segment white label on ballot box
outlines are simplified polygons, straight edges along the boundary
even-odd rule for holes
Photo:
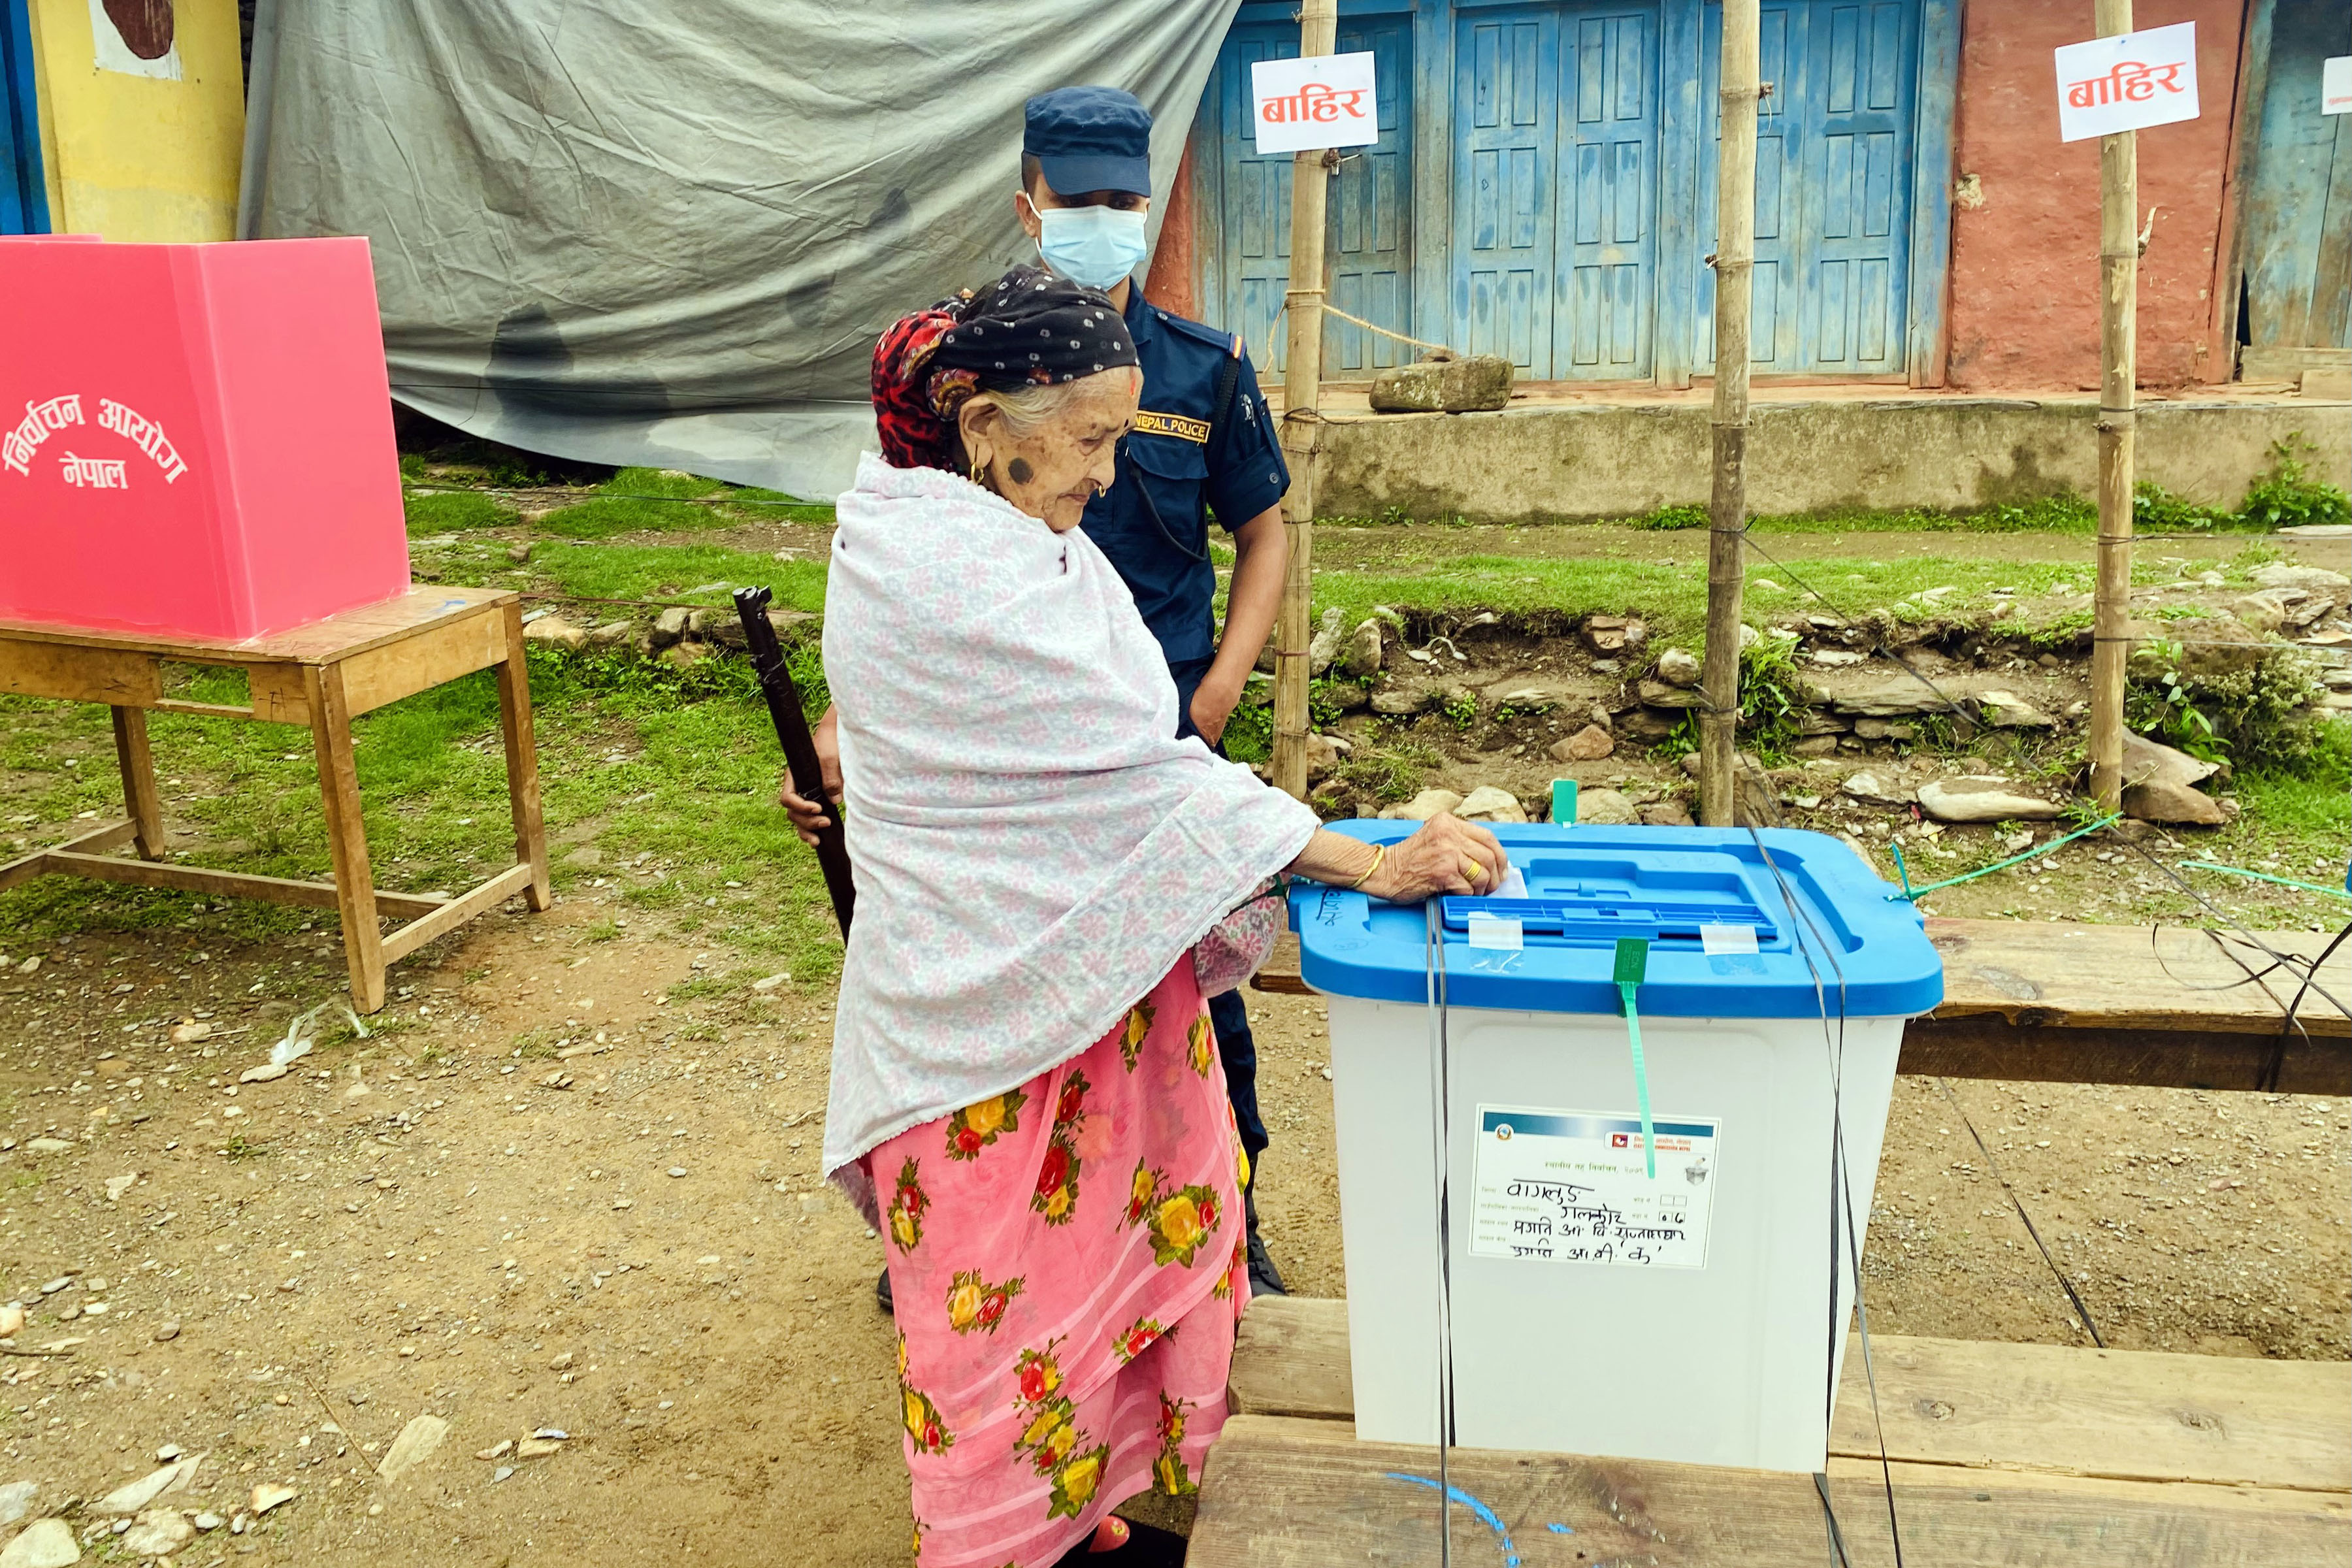
[[[1647,1176],[1640,1119],[1635,1114],[1481,1105],[1475,1169],[1471,1254],[1517,1260],[1590,1263],[1640,1268],[1704,1268],[1720,1121],[1657,1118],[1657,1178]]]

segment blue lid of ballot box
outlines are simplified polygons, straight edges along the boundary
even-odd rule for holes
[[[1527,882],[1528,899],[1451,898],[1441,900],[1448,1004],[1457,1006],[1616,1016],[1622,1012],[1613,976],[1617,940],[1635,936],[1651,943],[1637,1003],[1643,1016],[1769,1018],[1831,1016],[1909,1016],[1928,1013],[1943,999],[1943,967],[1917,910],[1835,838],[1811,831],[1490,825]],[[1429,994],[1425,907],[1385,903],[1358,892],[1301,881],[1293,884],[1289,915],[1301,941],[1302,978],[1318,991],[1357,998],[1421,1004]],[[1331,824],[1332,830],[1370,843],[1396,843],[1420,826],[1410,821],[1359,820]],[[1519,947],[1509,947],[1499,920],[1518,921]]]

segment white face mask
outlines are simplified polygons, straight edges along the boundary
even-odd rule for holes
[[[1144,211],[1122,210],[1102,205],[1039,209],[1032,201],[1031,209],[1040,220],[1039,252],[1044,262],[1056,273],[1085,287],[1108,290],[1129,278],[1149,254]]]

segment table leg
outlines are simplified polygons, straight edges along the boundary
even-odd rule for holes
[[[114,705],[110,710],[127,813],[133,825],[137,852],[145,860],[155,861],[164,858],[165,843],[158,787],[152,763],[143,710]]]
[[[496,667],[502,732],[518,862],[530,867],[533,879],[524,894],[530,910],[542,911],[552,905],[550,875],[538,775],[520,602],[508,605],[505,610],[507,658]]]
[[[358,1012],[373,1014],[382,1008],[387,996],[373,878],[355,769],[348,707],[338,667],[304,667],[303,678],[311,726],[353,1002]]]

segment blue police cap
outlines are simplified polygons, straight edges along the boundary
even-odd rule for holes
[[[1106,189],[1148,196],[1151,194],[1149,146],[1152,118],[1139,99],[1125,90],[1101,86],[1073,86],[1034,96],[1026,102],[1024,152],[1038,159],[1048,187],[1067,195]]]

